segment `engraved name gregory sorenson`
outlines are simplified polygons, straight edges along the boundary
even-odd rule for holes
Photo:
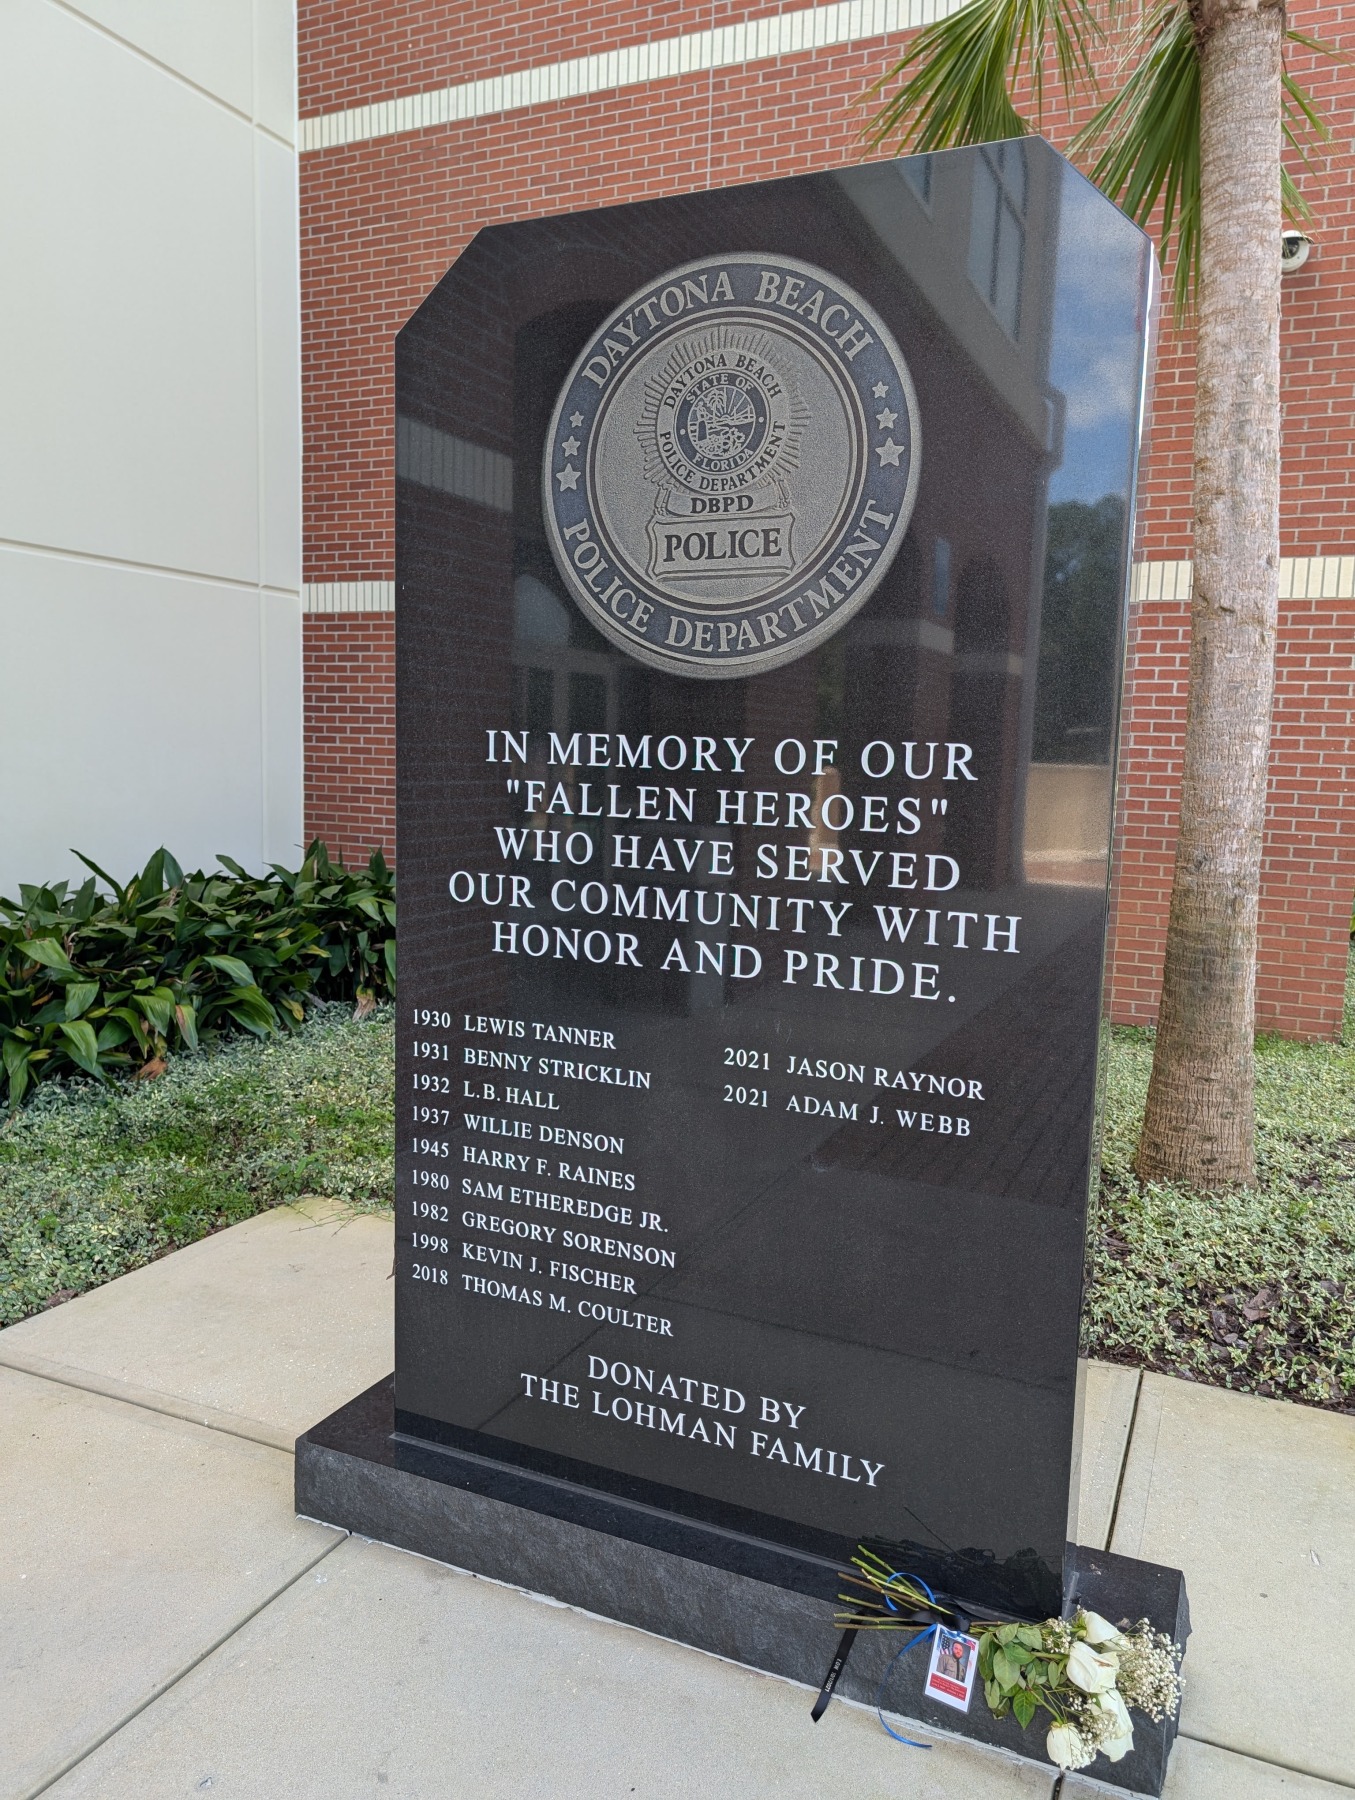
[[[919,429],[914,387],[900,350],[875,310],[842,282],[807,264],[777,255],[733,254],[675,268],[624,301],[586,343],[558,398],[545,449],[545,508],[555,560],[575,601],[599,630],[644,663],[691,677],[740,677],[791,661],[832,634],[860,607],[888,569],[908,526],[918,481]]]

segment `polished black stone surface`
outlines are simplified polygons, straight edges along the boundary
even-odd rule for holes
[[[400,334],[397,349],[397,628],[400,875],[396,1398],[402,1468],[453,1452],[557,1495],[576,1494],[744,1546],[761,1579],[798,1587],[870,1536],[988,1605],[1043,1616],[1064,1603],[1077,1411],[1076,1353],[1095,1098],[1111,793],[1136,443],[1151,285],[1147,241],[1040,140],[483,230]],[[569,418],[546,440],[571,365],[619,304],[680,266],[749,254],[821,267],[893,336],[917,391],[916,502],[898,552],[862,607],[802,656],[727,680],[650,666],[593,628],[561,572],[542,505],[543,456],[558,482]],[[871,454],[893,455],[901,431],[863,416]]]
[[[805,1684],[812,1691],[823,1681],[840,1636],[833,1620],[837,1573],[713,1527],[697,1527],[665,1513],[648,1516],[584,1489],[565,1495],[558,1484],[476,1458],[403,1443],[394,1431],[393,1383],[388,1377],[304,1435],[296,1446],[296,1507],[302,1514],[565,1602]],[[966,1715],[923,1696],[924,1660],[916,1650],[889,1667],[901,1640],[883,1633],[858,1637],[836,1691],[842,1699],[882,1705],[920,1724],[919,1740],[926,1742],[928,1726],[1044,1761],[1044,1731],[1038,1725],[1023,1733],[1013,1719],[994,1720],[979,1695]],[[1184,1586],[1179,1572],[1104,1552],[1069,1548],[1070,1598],[1118,1622],[1146,1618],[1183,1646],[1191,1630]],[[1155,1725],[1136,1714],[1134,1750],[1117,1765],[1098,1757],[1088,1774],[1139,1794],[1161,1794],[1176,1722]],[[811,1692],[806,1691],[803,1730],[810,1731]]]

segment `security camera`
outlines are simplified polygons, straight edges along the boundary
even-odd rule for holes
[[[1307,261],[1311,252],[1312,240],[1300,230],[1290,228],[1282,231],[1281,244],[1281,274],[1291,274],[1302,268]]]

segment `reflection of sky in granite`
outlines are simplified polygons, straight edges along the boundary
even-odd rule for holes
[[[1137,306],[1143,240],[1131,224],[1070,166],[1065,166],[1062,192],[1051,383],[1066,394],[1064,461],[1050,478],[1051,501],[1093,501],[1110,492],[1123,492],[1127,484],[1138,395]]]

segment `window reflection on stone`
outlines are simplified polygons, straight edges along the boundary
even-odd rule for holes
[[[1020,144],[1010,143],[986,148],[975,158],[969,268],[975,286],[992,307],[1007,334],[1015,340],[1020,334],[1020,302],[1026,202],[1026,169],[1024,151]]]

